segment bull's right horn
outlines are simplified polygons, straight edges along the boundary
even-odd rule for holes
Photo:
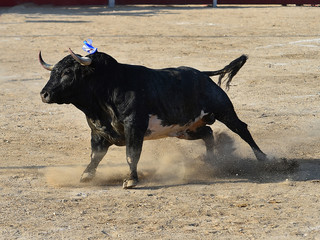
[[[54,66],[46,63],[44,62],[41,55],[41,50],[39,53],[39,61],[43,68],[45,68],[47,70],[52,71]]]
[[[86,66],[90,65],[92,61],[89,57],[83,57],[77,56],[69,47],[69,51],[71,55],[75,60],[81,64],[81,65]]]

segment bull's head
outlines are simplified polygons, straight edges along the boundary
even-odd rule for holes
[[[90,65],[92,60],[88,57],[82,57],[76,54],[69,48],[70,54],[64,58],[55,65],[51,65],[44,62],[41,55],[41,51],[39,54],[39,60],[42,66],[47,70],[51,71],[50,78],[46,85],[42,90],[40,94],[43,102],[46,103],[56,103],[60,104],[65,103],[70,103],[74,97],[75,94],[77,94],[77,89],[79,83],[78,79],[81,78],[81,65],[86,66]]]

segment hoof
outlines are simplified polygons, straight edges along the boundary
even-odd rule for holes
[[[138,181],[136,180],[124,180],[123,185],[123,189],[131,189],[137,186]]]
[[[269,160],[266,154],[265,154],[261,152],[255,152],[256,157],[258,161],[263,162],[267,162]]]
[[[81,182],[83,183],[92,181],[93,177],[94,179],[95,174],[94,173],[90,173],[87,172],[83,173],[80,179],[80,183]]]

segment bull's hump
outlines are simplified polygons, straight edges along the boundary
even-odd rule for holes
[[[188,137],[187,131],[196,131],[197,128],[206,125],[206,121],[205,123],[202,118],[206,115],[202,110],[200,114],[200,115],[194,119],[191,119],[187,124],[183,125],[176,124],[168,125],[163,125],[163,121],[156,115],[149,115],[149,121],[148,128],[145,135],[144,139],[147,140],[151,140],[163,138],[168,137],[176,137],[184,139],[187,139]]]

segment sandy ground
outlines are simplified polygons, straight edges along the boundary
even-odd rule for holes
[[[0,8],[0,41],[1,45],[0,72],[0,239],[320,239],[320,83],[320,41],[319,8],[313,7],[249,6],[226,6],[213,9],[205,6],[147,7],[119,7],[112,9],[102,7],[60,8],[27,5],[10,8]],[[229,94],[240,118],[247,123],[257,143],[269,156],[297,161],[300,165],[296,171],[286,172],[278,168],[267,168],[257,163],[249,147],[222,124],[217,123],[212,126],[215,133],[217,158],[214,167],[205,166],[202,161],[205,150],[201,141],[191,142],[175,139],[166,139],[145,142],[139,168],[141,179],[139,187],[133,190],[122,190],[121,183],[128,171],[124,148],[112,147],[99,168],[96,180],[89,184],[79,184],[79,178],[89,160],[90,150],[90,132],[83,114],[71,105],[47,105],[42,103],[38,94],[50,76],[38,63],[38,53],[41,49],[45,61],[54,64],[66,55],[68,46],[82,55],[82,41],[92,37],[95,46],[116,58],[119,62],[145,65],[153,68],[189,66],[204,70],[218,70],[243,53],[249,55],[249,60],[234,79]]]

